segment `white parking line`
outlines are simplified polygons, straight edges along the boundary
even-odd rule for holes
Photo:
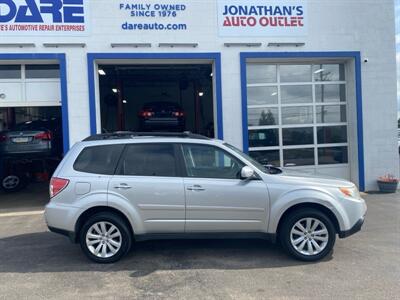
[[[44,213],[43,209],[42,211],[26,211],[16,212],[0,213],[0,218],[3,217],[10,217],[27,216],[40,215]]]

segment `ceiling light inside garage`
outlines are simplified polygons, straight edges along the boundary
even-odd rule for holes
[[[113,93],[118,93],[118,89],[114,88],[112,89]]]
[[[123,104],[127,104],[127,100],[123,100],[123,102],[122,100]]]
[[[200,92],[197,94],[201,97],[205,96],[204,95],[204,92]]]
[[[104,70],[103,69],[99,69],[98,72],[100,75],[105,76],[106,74]]]
[[[318,74],[323,72],[326,70],[322,69],[317,69],[319,70],[314,71],[314,74]]]

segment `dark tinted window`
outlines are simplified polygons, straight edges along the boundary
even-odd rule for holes
[[[252,147],[262,147],[275,146],[279,146],[279,130],[277,129],[261,129],[259,130],[249,130],[249,146]]]
[[[345,126],[332,126],[328,127],[320,127],[317,129],[318,139],[318,143],[321,144],[342,143],[347,143],[347,127]]]
[[[228,179],[240,179],[240,174],[241,170],[244,166],[244,164],[226,152],[216,147],[204,145],[184,145],[183,148],[185,164],[188,177],[205,178]]]
[[[174,148],[172,144],[131,144],[133,145],[128,145],[120,166],[118,172],[120,175],[135,176],[149,176],[172,177],[177,177],[177,171],[174,152]]]
[[[77,171],[88,173],[100,174],[107,175],[113,175],[119,158],[124,147],[124,145],[108,145],[106,146],[98,146],[88,147],[83,150],[80,154],[75,162],[73,167]]]
[[[26,78],[58,78],[60,77],[59,70],[59,65],[26,65]]]
[[[0,65],[0,79],[20,79],[21,77],[21,65]]]
[[[303,145],[314,144],[314,141],[313,128],[311,127],[307,128],[285,128],[282,130],[283,136],[283,145],[287,146],[292,145]]]
[[[348,148],[346,147],[330,147],[328,148],[319,148],[318,151],[318,157],[319,163],[320,165],[335,164],[339,164],[348,163]]]

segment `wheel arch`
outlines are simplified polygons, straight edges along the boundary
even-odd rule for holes
[[[98,213],[105,212],[109,212],[114,214],[120,217],[128,228],[131,234],[132,238],[134,238],[134,231],[131,223],[129,219],[124,213],[117,209],[112,207],[106,206],[96,206],[89,208],[82,213],[78,218],[75,225],[75,236],[74,241],[75,243],[79,242],[79,234],[82,227],[86,220],[88,219],[92,216]]]
[[[326,215],[332,222],[335,228],[336,233],[340,233],[341,230],[340,227],[339,221],[333,211],[327,207],[323,205],[318,203],[308,202],[304,202],[302,203],[298,203],[286,209],[281,216],[278,222],[276,233],[279,235],[280,231],[285,220],[291,214],[295,211],[302,209],[309,208],[314,209],[320,211]]]

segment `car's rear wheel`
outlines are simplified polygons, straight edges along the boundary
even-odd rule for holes
[[[92,216],[85,222],[80,231],[80,243],[83,251],[89,259],[99,263],[112,263],[119,260],[128,252],[131,247],[132,241],[132,235],[126,223],[116,214],[108,212],[102,212]]]
[[[279,233],[281,243],[286,252],[297,259],[305,261],[317,261],[327,256],[332,251],[336,238],[336,232],[333,224],[327,215],[320,211],[315,209],[308,208],[306,209],[301,209],[293,212],[284,220]]]
[[[1,188],[6,192],[10,193],[19,191],[28,185],[28,178],[26,175],[20,174],[10,174],[1,178]]]

